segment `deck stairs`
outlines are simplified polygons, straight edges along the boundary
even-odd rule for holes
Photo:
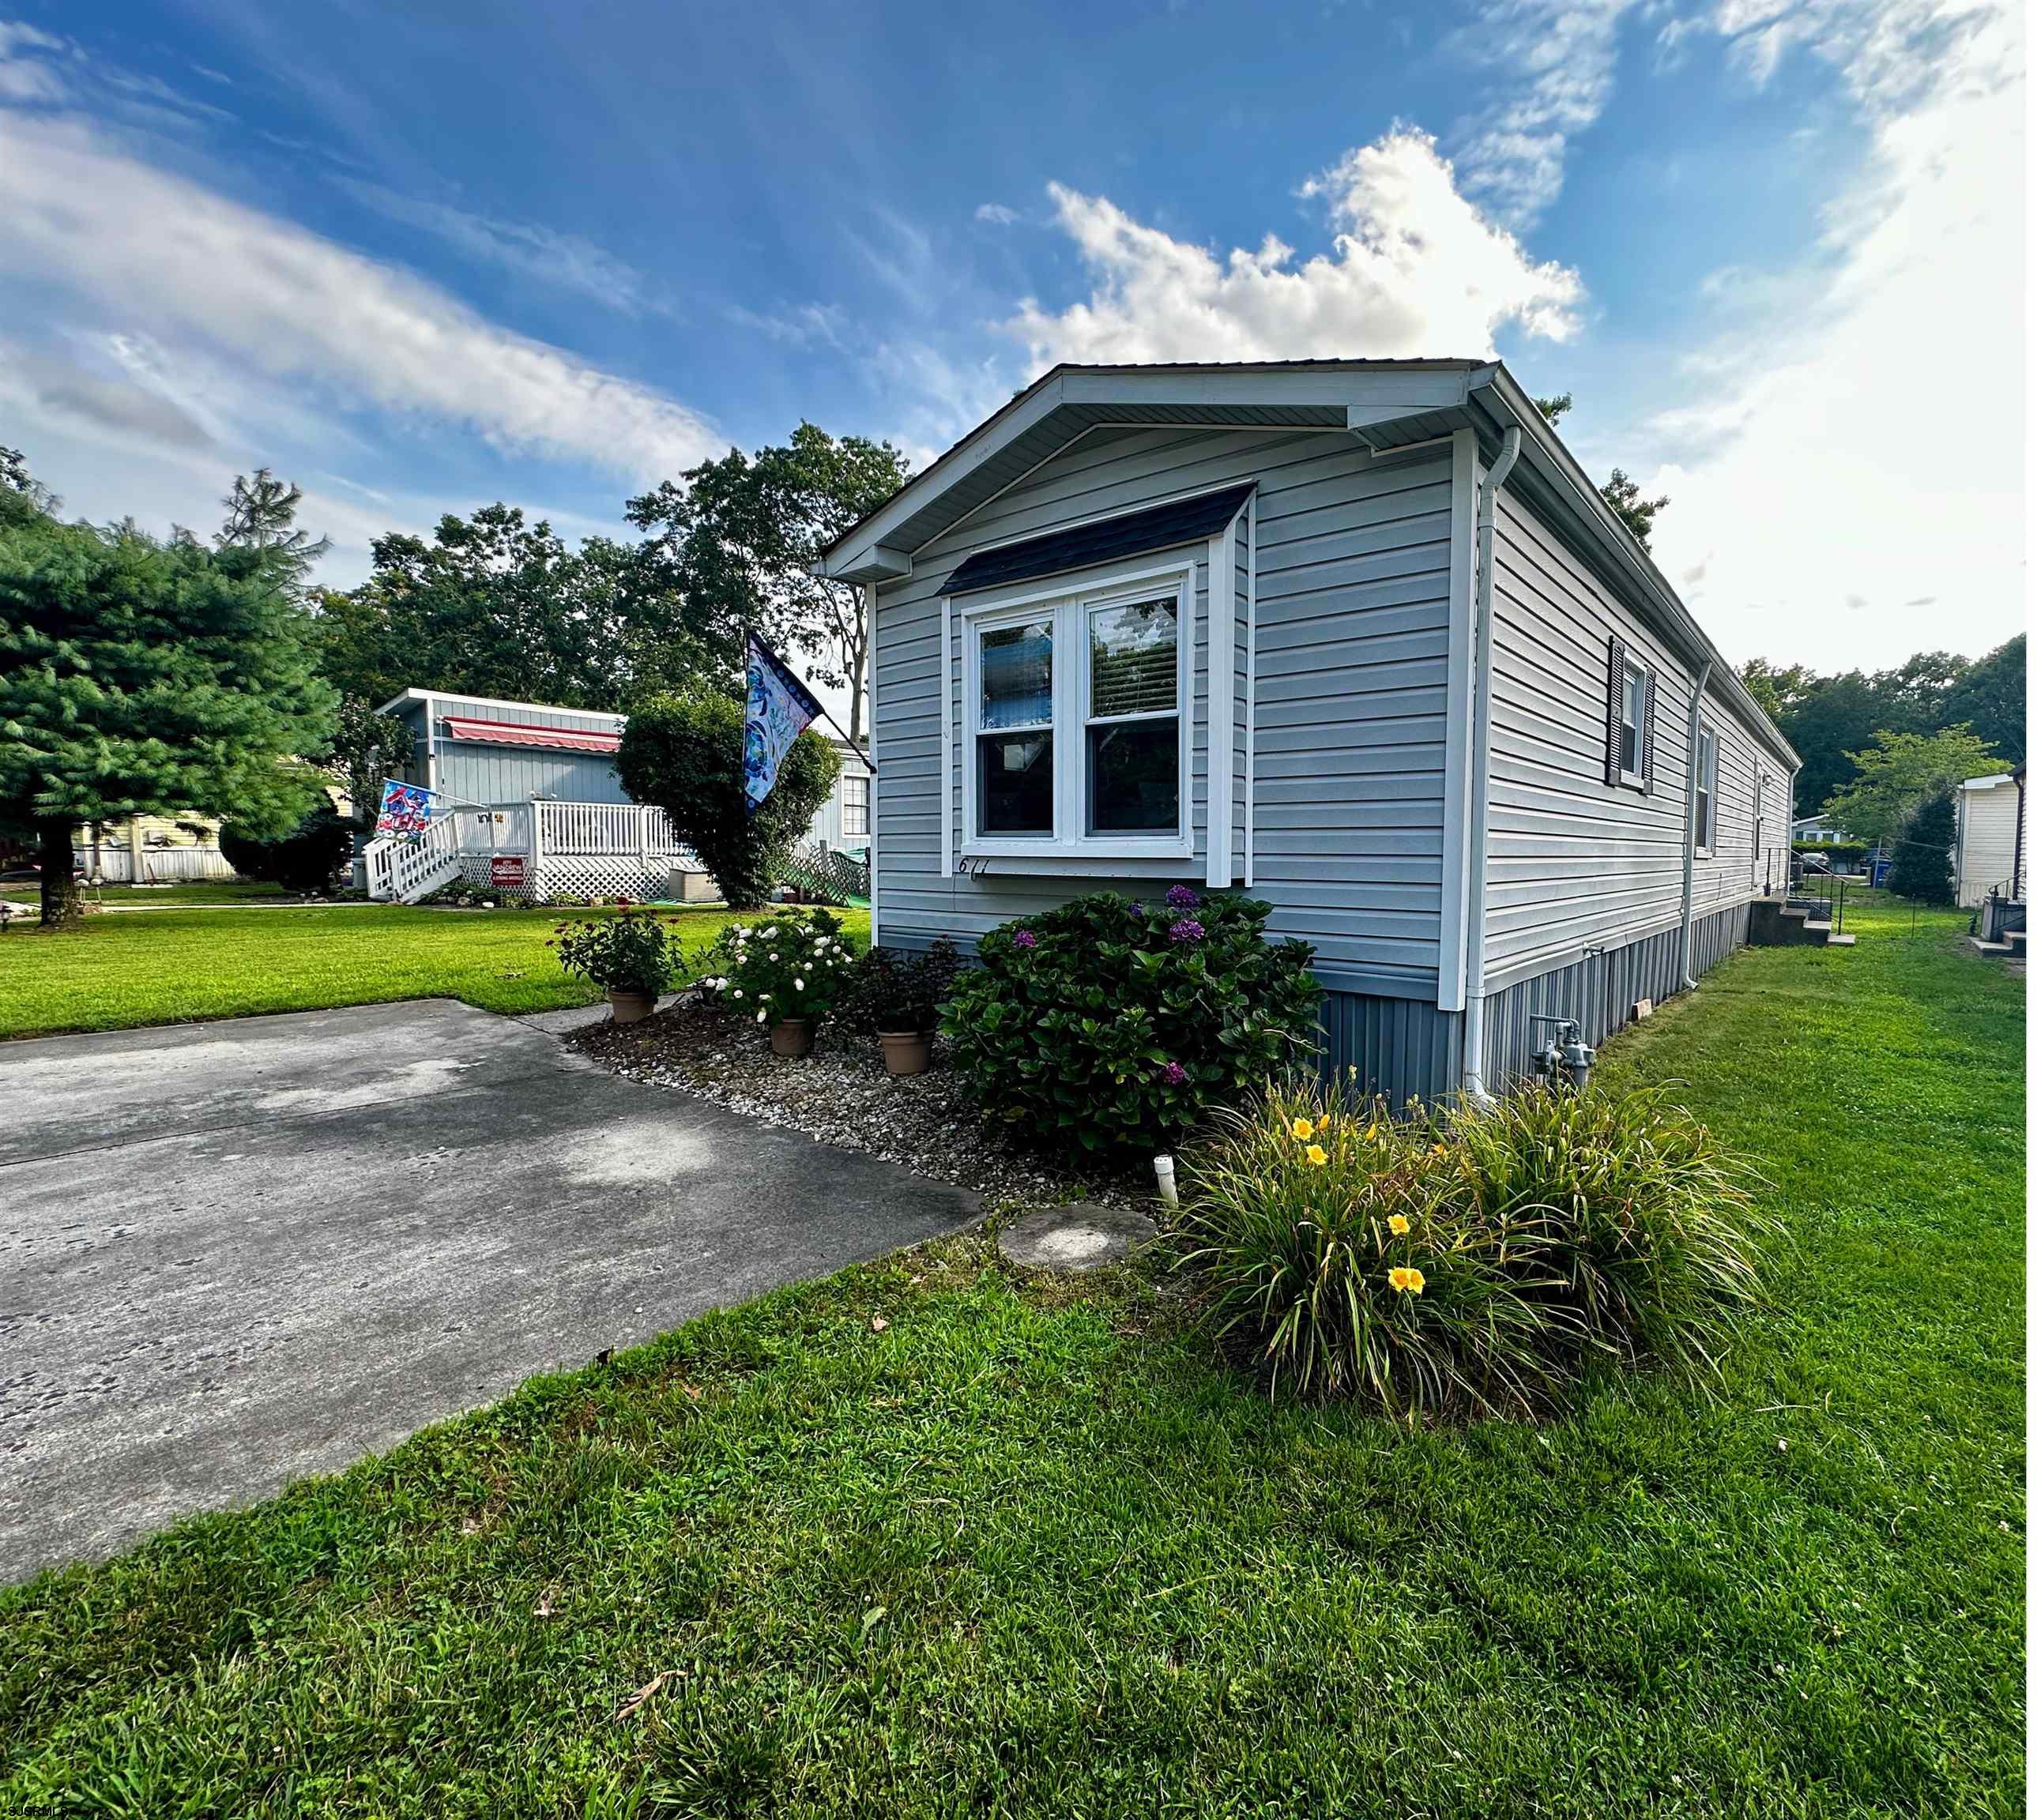
[[[1976,935],[1967,938],[1977,952],[1986,957],[2021,961],[2026,957],[2026,930],[2016,928],[2006,931],[1999,941],[1989,941]]]
[[[456,817],[448,814],[433,819],[422,834],[414,836],[386,836],[371,841],[365,850],[369,897],[380,901],[415,904],[463,877],[463,854]]]
[[[1849,947],[1856,942],[1853,934],[1835,932],[1822,903],[1800,899],[1774,897],[1755,900],[1751,905],[1748,942],[1754,946],[1810,946]]]

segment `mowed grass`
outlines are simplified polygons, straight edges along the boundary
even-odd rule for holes
[[[1866,910],[1855,951],[1755,951],[1609,1049],[1612,1080],[1666,1080],[1766,1171],[1795,1242],[1774,1267],[1776,1305],[1710,1402],[1649,1380],[1604,1378],[1559,1421],[1407,1432],[1348,1408],[1275,1407],[1219,1366],[1173,1279],[1153,1270],[1073,1285],[1012,1278],[980,1237],[888,1261],[710,1317],[603,1368],[533,1383],[509,1402],[249,1512],[191,1521],[123,1558],[0,1595],[0,1811],[11,1814],[1423,1815],[2016,1814],[2023,1811],[2023,984],[1960,950],[1952,919]]]
[[[57,933],[18,927],[0,935],[0,1037],[125,1027],[433,996],[452,997],[500,1014],[519,1014],[591,1003],[600,995],[584,980],[565,973],[545,943],[563,913],[554,910],[451,911],[376,906],[109,913],[88,917],[74,930]],[[689,955],[704,949],[732,918],[724,911],[671,911]],[[858,939],[867,934],[867,913],[845,912],[844,921]]]
[[[161,885],[111,885],[81,887],[85,902],[113,907],[161,905],[213,905],[263,901],[296,901],[273,883],[236,878],[216,880],[192,880]],[[0,885],[0,899],[32,904],[40,903],[40,889],[32,882]]]

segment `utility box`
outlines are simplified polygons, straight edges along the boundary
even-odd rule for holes
[[[705,871],[675,866],[670,870],[667,897],[669,901],[686,903],[701,903],[716,901],[719,893],[712,877]]]

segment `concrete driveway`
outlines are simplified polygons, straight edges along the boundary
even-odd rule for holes
[[[0,1581],[70,1559],[101,1556],[187,1512],[252,1502],[301,1475],[337,1470],[438,1419],[501,1397],[527,1376],[645,1340],[697,1313],[960,1227],[976,1215],[976,1197],[669,1091],[625,1082],[578,1060],[542,1029],[450,1002],[434,1001],[0,1044]]]

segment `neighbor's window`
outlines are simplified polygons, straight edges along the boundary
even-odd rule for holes
[[[1090,834],[1173,833],[1180,826],[1181,721],[1178,683],[1178,598],[1172,596],[1088,607],[1089,697],[1086,720],[1087,828]]]
[[[867,775],[850,774],[843,778],[841,833],[845,837],[867,836],[870,832],[870,780]]]
[[[1695,810],[1693,823],[1694,844],[1699,852],[1708,853],[1713,847],[1717,782],[1718,750],[1717,734],[1714,730],[1700,723],[1698,738]]]
[[[1052,835],[1054,830],[1053,708],[1054,617],[1050,614],[979,632],[978,660],[980,697],[977,725],[977,793],[979,831],[982,835]]]
[[[1625,666],[1623,680],[1621,716],[1619,732],[1618,766],[1622,782],[1638,784],[1642,783],[1647,713],[1647,679],[1646,670],[1631,663]]]

